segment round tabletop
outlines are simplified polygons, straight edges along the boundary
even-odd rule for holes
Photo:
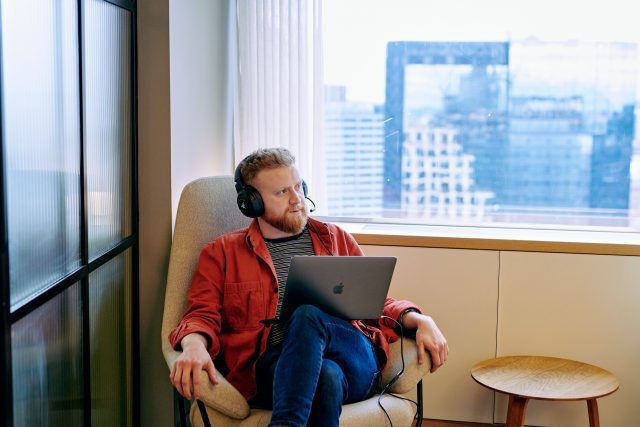
[[[496,391],[526,398],[549,400],[576,400],[593,399],[611,394],[619,388],[619,381],[615,375],[599,367],[576,361],[559,358],[539,356],[508,356],[488,360],[477,363],[471,370],[471,375],[478,383]]]

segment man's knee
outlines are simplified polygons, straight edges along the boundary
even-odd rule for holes
[[[346,378],[340,367],[334,362],[329,360],[325,360],[322,365],[317,387],[316,393],[320,394],[324,398],[330,398],[333,396],[341,400],[346,389]]]
[[[292,315],[292,321],[307,320],[317,320],[323,312],[317,307],[313,305],[308,304],[304,304],[295,309]]]
[[[329,315],[316,306],[305,304],[300,306],[294,311],[287,324],[286,337],[290,337],[295,336],[295,339],[303,341],[310,338],[314,342],[326,342],[330,334],[330,326],[343,321],[347,327],[351,326],[347,322]]]

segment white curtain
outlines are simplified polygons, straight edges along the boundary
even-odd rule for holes
[[[322,145],[324,124],[323,107],[322,45],[321,40],[322,16],[321,0],[236,0],[237,32],[237,66],[235,70],[234,111],[234,164],[238,163],[245,156],[257,148],[276,147],[286,147],[296,156],[298,168],[310,187],[310,193],[316,202],[324,199],[324,158]]]

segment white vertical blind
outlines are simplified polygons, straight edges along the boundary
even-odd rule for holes
[[[316,199],[322,197],[319,190],[323,184],[323,158],[320,154],[323,123],[322,111],[323,95],[321,26],[322,18],[320,0],[237,0],[237,72],[234,99],[234,164],[238,163],[243,157],[258,148],[277,147],[286,147],[297,157],[297,165]]]

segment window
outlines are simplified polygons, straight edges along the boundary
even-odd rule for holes
[[[133,48],[136,17],[134,2],[109,2],[101,0],[20,0],[0,3],[1,31],[0,67],[2,136],[0,143],[0,236],[3,242],[0,267],[2,343],[0,347],[3,422],[10,426],[130,426],[139,424],[135,350],[138,338],[134,303],[137,292],[137,228],[135,218],[135,85]]]
[[[609,2],[553,1],[515,2],[509,0],[424,2],[420,0],[341,1],[325,0],[323,14],[325,88],[341,96],[328,97],[324,107],[331,120],[328,129],[354,119],[366,119],[376,133],[367,132],[368,148],[384,154],[374,162],[359,165],[359,158],[368,154],[362,146],[346,152],[345,135],[334,134],[327,142],[327,166],[339,160],[357,175],[373,173],[379,179],[360,184],[362,191],[379,192],[377,204],[368,208],[368,217],[388,220],[401,219],[419,223],[526,225],[590,228],[602,227],[635,232],[640,231],[640,140],[637,125],[640,78],[640,35],[631,4],[622,0]],[[356,199],[330,200],[328,215],[363,216]],[[340,191],[341,181],[331,179],[332,170],[327,170],[328,194]],[[348,134],[351,141],[363,138],[360,128]],[[354,205],[353,214],[345,205]]]

